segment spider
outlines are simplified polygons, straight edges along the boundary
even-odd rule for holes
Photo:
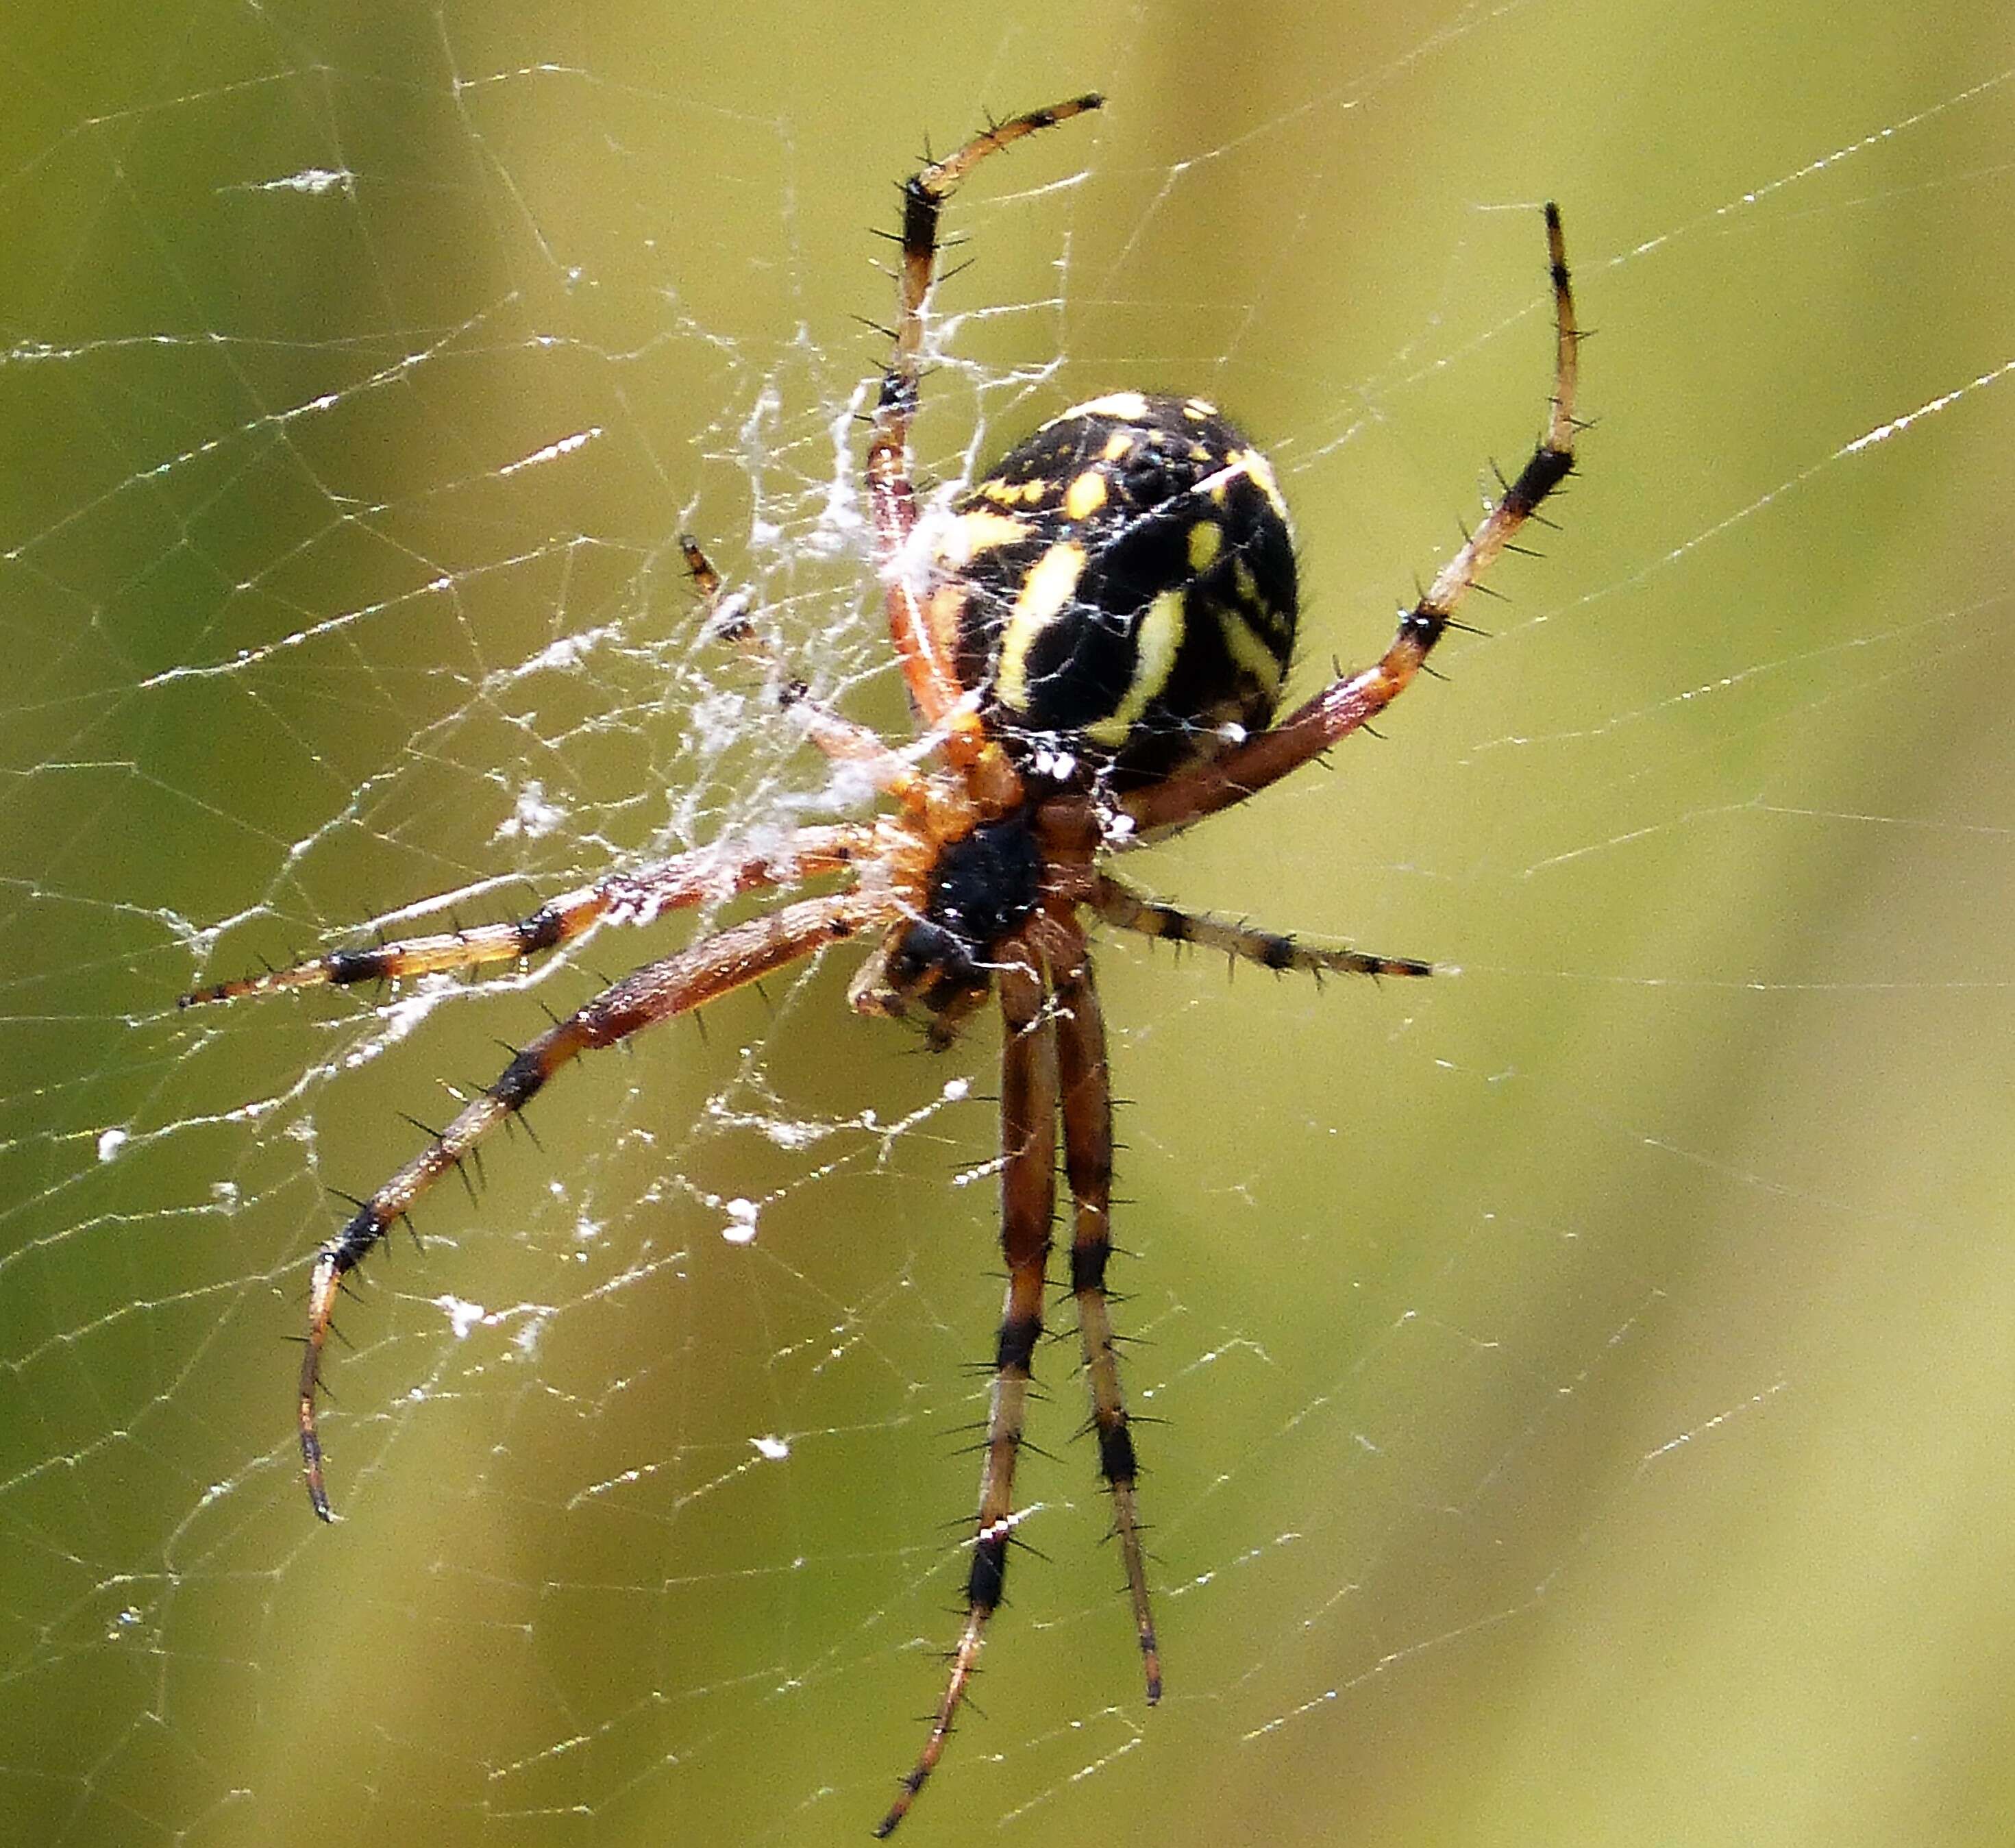
[[[885,803],[871,819],[800,828],[777,844],[718,843],[569,892],[517,921],[330,953],[185,995],[184,1006],[282,990],[379,981],[531,958],[602,924],[635,923],[739,893],[838,881],[641,966],[533,1039],[318,1249],[313,1264],[296,1411],[307,1490],[315,1514],[332,1519],[316,1414],[324,1347],[342,1284],[417,1199],[578,1055],[701,1006],[841,940],[867,937],[874,947],[849,990],[857,1011],[920,1020],[933,1045],[944,1047],[993,995],[1001,1009],[1001,1241],[1007,1272],[961,1624],[923,1749],[875,1833],[893,1832],[939,1762],[1003,1591],[1016,1521],[1013,1484],[1045,1305],[1060,1130],[1072,1213],[1069,1263],[1101,1474],[1109,1492],[1150,1704],[1161,1694],[1160,1659],[1137,1509],[1137,1462],[1107,1300],[1113,1138],[1105,1037],[1084,918],[1154,938],[1204,945],[1277,970],[1424,977],[1430,963],[1328,947],[1159,903],[1114,877],[1103,862],[1246,800],[1364,725],[1410,685],[1470,589],[1573,466],[1578,334],[1558,210],[1544,210],[1557,332],[1550,416],[1530,460],[1411,609],[1377,663],[1336,680],[1273,724],[1296,634],[1296,563],[1288,511],[1266,458],[1205,401],[1126,390],[1090,400],[1043,424],[955,502],[943,521],[921,527],[908,456],[943,207],[974,167],[1025,137],[1101,106],[1089,93],[993,124],[905,182],[893,341],[871,422],[865,465],[875,555],[893,639],[921,734],[902,753],[785,677],[778,689],[817,750],[867,775]],[[775,670],[748,600],[730,595],[699,543],[679,540],[714,634]]]

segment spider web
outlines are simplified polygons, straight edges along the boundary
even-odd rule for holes
[[[1142,1702],[1068,1344],[1048,1350],[1019,1560],[962,1728],[905,1838],[1987,1841],[2014,1814],[2006,1590],[2011,67],[1992,27],[1866,5],[1593,14],[1539,0],[1401,12],[19,9],[1,32],[0,1836],[29,1843],[826,1841],[878,1814],[921,1741],[957,1584],[997,1282],[990,1028],[936,1059],[846,1011],[842,955],[573,1070],[498,1144],[472,1203],[451,1183],[343,1316],[325,1430],[342,1523],[324,1529],[301,1494],[289,1400],[307,1262],[344,1210],[511,1041],[691,928],[604,933],[537,970],[176,1012],[196,981],[329,944],[506,916],[609,866],[857,807],[699,632],[673,538],[689,527],[752,591],[796,669],[851,713],[900,733],[904,705],[872,595],[857,418],[887,312],[865,228],[928,136],[1089,86],[1112,106],[991,164],[955,209],[974,268],[940,291],[920,461],[940,493],[1074,398],[1122,385],[1199,390],[1267,444],[1298,509],[1307,584],[1299,689],[1388,636],[1492,455],[1522,455],[1543,400],[1550,347],[1536,201],[1565,211],[1585,317],[1585,473],[1392,718],[1250,809],[1129,865],[1187,901],[1461,966],[1433,983],[1320,994],[1128,942],[1101,945],[1125,1103],[1119,1226],[1169,1695]]]

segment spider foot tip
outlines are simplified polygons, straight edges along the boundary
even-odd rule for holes
[[[903,1820],[921,1788],[926,1773],[912,1771],[901,1779],[899,1795],[888,1813],[872,1831],[875,1839],[885,1839],[893,1833]]]

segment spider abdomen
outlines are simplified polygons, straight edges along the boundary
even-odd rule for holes
[[[961,498],[938,555],[945,579],[931,602],[931,619],[963,685],[982,690],[990,725],[1025,762],[1040,753],[1092,753],[1110,763],[1122,783],[1156,778],[1212,755],[1271,721],[1292,653],[1297,609],[1295,561],[1288,512],[1267,460],[1211,405],[1198,399],[1128,392],[1083,403],[1042,426]]]

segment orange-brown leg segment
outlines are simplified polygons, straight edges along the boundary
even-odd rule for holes
[[[853,764],[865,771],[876,788],[887,792],[914,811],[927,807],[929,790],[925,775],[872,731],[813,698],[807,683],[788,672],[782,660],[756,629],[755,619],[745,596],[726,593],[722,578],[692,536],[681,534],[677,543],[693,583],[707,604],[707,625],[713,638],[734,646],[747,660],[774,678],[777,699],[784,709],[796,715],[812,744],[832,760]]]
[[[966,1618],[952,1655],[947,1684],[923,1750],[875,1834],[883,1838],[896,1829],[939,1761],[975,1669],[987,1623],[1000,1603],[1015,1519],[1012,1487],[1031,1382],[1033,1355],[1042,1334],[1046,1270],[1054,1203],[1058,1070],[1055,1035],[1033,951],[1020,945],[1009,950],[997,979],[1004,1025],[1001,1101],[1003,1249],[1008,1273],[968,1584]]]
[[[184,1008],[284,990],[382,982],[524,959],[578,937],[598,922],[645,926],[664,912],[722,901],[749,891],[799,883],[843,870],[871,850],[875,833],[867,825],[839,825],[801,829],[775,847],[756,853],[702,849],[634,872],[615,875],[552,900],[520,919],[327,953],[296,965],[200,988],[180,997]]]
[[[1119,1544],[1144,1666],[1147,1700],[1151,1706],[1161,1695],[1161,1670],[1138,1523],[1136,1494],[1137,1470],[1109,1313],[1104,1275],[1111,1253],[1110,1205],[1113,1143],[1110,1083],[1105,1036],[1087,945],[1075,920],[1065,912],[1051,918],[1061,937],[1063,952],[1053,966],[1065,1172],[1075,1209],[1070,1272],[1090,1397],[1090,1427],[1097,1436],[1100,1470],[1113,1497],[1113,1529]]]
[[[341,1282],[431,1185],[464,1161],[486,1135],[523,1107],[559,1069],[585,1051],[609,1046],[659,1021],[695,1009],[727,991],[760,979],[832,941],[889,919],[889,906],[853,893],[798,901],[637,970],[533,1040],[419,1152],[361,1203],[339,1233],[319,1249],[311,1273],[307,1333],[300,1375],[298,1410],[303,1461],[308,1494],[315,1512],[325,1520],[333,1519],[325,1488],[315,1408],[322,1354]]]
[[[917,519],[914,491],[909,474],[909,433],[918,403],[923,334],[923,307],[934,278],[942,208],[965,176],[986,156],[1041,129],[1101,106],[1101,97],[1090,93],[1013,117],[973,138],[950,156],[923,169],[906,182],[893,350],[882,377],[867,460],[878,564],[888,581],[887,606],[891,631],[914,703],[927,726],[945,724],[964,691],[930,627],[903,555]],[[966,710],[951,724],[950,753],[955,763],[975,754],[982,742],[974,714]]]
[[[1125,845],[1134,846],[1241,801],[1327,750],[1381,712],[1410,684],[1464,599],[1540,504],[1571,473],[1577,425],[1573,415],[1579,338],[1558,209],[1549,203],[1545,213],[1557,325],[1556,375],[1547,427],[1528,462],[1465,545],[1438,573],[1423,598],[1403,616],[1394,640],[1377,664],[1332,683],[1280,723],[1200,768],[1130,794],[1120,804],[1133,830]]]

